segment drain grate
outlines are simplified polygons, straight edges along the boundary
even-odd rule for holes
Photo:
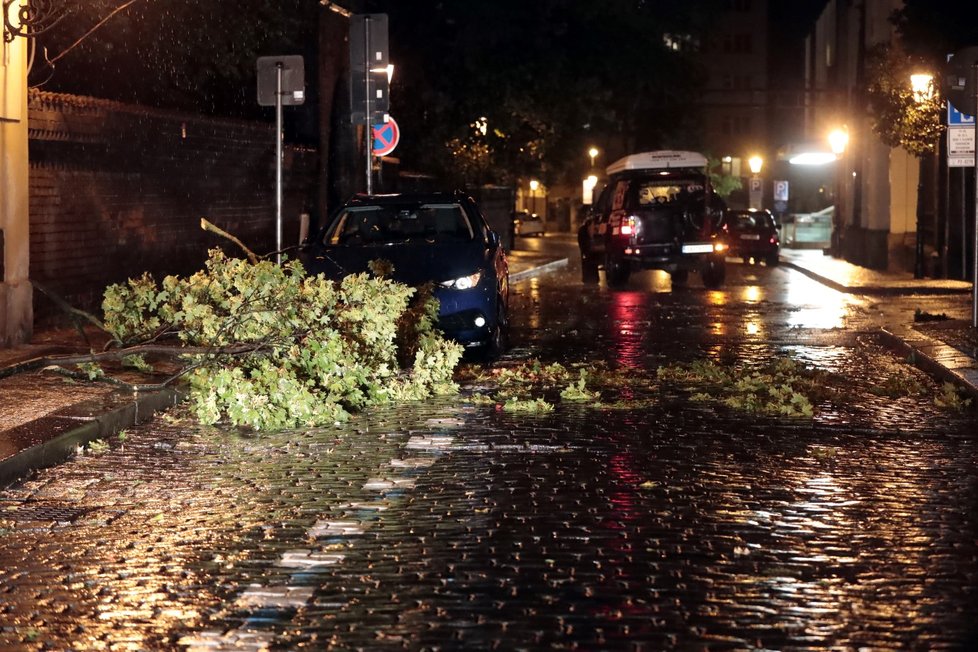
[[[24,503],[18,507],[6,509],[0,512],[0,518],[21,522],[29,521],[70,523],[89,513],[93,512],[97,508],[89,507],[83,507],[53,503]]]

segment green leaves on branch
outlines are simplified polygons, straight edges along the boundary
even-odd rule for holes
[[[345,420],[351,411],[391,401],[419,399],[456,390],[451,376],[462,355],[462,347],[446,340],[435,328],[438,306],[429,289],[420,291],[384,278],[359,273],[337,282],[308,274],[297,260],[279,266],[269,261],[252,262],[228,257],[219,250],[212,250],[204,270],[186,278],[168,276],[159,285],[147,275],[106,289],[103,304],[106,328],[122,345],[174,336],[189,347],[208,351],[187,356],[191,405],[203,423],[224,421],[261,430],[328,425]]]
[[[940,136],[944,128],[942,118],[942,100],[936,91],[928,98],[916,97],[910,85],[910,76],[916,72],[916,62],[897,46],[883,44],[872,49],[867,56],[867,86],[866,90],[874,132],[879,136],[883,143],[891,147],[901,147],[915,156],[934,153]],[[940,83],[935,75],[935,89]]]

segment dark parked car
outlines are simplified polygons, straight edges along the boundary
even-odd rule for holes
[[[725,279],[725,244],[718,236],[723,202],[711,189],[706,171],[707,158],[695,152],[673,151],[657,151],[627,156],[608,167],[609,180],[577,233],[582,265],[582,281],[596,284],[600,267],[605,270],[608,286],[617,287],[626,284],[632,270],[655,269],[667,271],[676,285],[685,284],[690,271],[699,272],[706,287],[720,287]]]
[[[440,301],[439,326],[447,336],[470,348],[495,357],[505,348],[508,319],[508,263],[498,235],[489,227],[473,199],[461,192],[420,194],[358,195],[342,206],[323,229],[303,248],[302,260],[309,272],[337,279],[352,273],[365,272],[371,260],[386,260],[394,265],[393,279],[414,286],[432,281],[435,295]]]
[[[724,213],[722,226],[729,249],[729,255],[740,257],[746,262],[754,261],[759,262],[763,260],[768,266],[776,266],[779,261],[780,242],[777,224],[772,214],[767,210],[748,209],[740,210],[727,209]]]

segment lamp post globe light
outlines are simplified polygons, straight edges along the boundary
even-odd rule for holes
[[[599,153],[600,153],[597,147],[591,146],[588,151],[588,154],[590,158],[590,166],[592,169],[594,168],[595,160]]]
[[[529,182],[529,186],[531,198],[531,214],[536,214],[536,194],[539,187],[539,181],[535,179],[531,179]]]

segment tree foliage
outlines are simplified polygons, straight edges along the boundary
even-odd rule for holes
[[[617,143],[619,149],[652,148],[682,142],[691,134],[690,100],[700,78],[691,52],[710,15],[711,3],[685,3],[669,0],[615,0],[599,3],[570,2],[566,0],[451,2],[420,0],[413,2],[375,2],[372,9],[390,13],[391,56],[397,67],[392,92],[392,109],[406,133],[425,135],[404,141],[402,158],[420,162],[463,183],[506,182],[531,175],[551,184],[567,172],[585,170],[587,147],[594,143]]]
[[[103,303],[104,325],[119,345],[128,346],[175,337],[191,352],[185,355],[192,407],[203,423],[224,421],[261,430],[326,425],[346,419],[349,412],[385,402],[416,399],[456,390],[451,375],[462,354],[461,347],[444,339],[434,326],[438,306],[431,294],[376,276],[359,273],[335,283],[321,276],[309,276],[297,260],[279,266],[269,261],[252,262],[228,257],[219,250],[212,250],[205,269],[189,277],[168,276],[159,284],[147,275],[106,289]]]
[[[255,101],[255,63],[258,56],[281,54],[308,54],[307,61],[314,60],[319,4],[308,0],[206,0],[136,0],[130,4],[122,0],[75,0],[70,18],[39,38],[40,49],[30,77],[30,84],[49,90],[77,93],[124,101],[230,115],[255,115],[260,111]]]
[[[943,128],[941,99],[936,92],[930,98],[916,98],[910,86],[910,77],[916,70],[916,61],[897,45],[883,44],[870,51],[867,56],[867,94],[872,120],[873,130],[885,144],[891,147],[902,147],[915,156],[933,153]]]

